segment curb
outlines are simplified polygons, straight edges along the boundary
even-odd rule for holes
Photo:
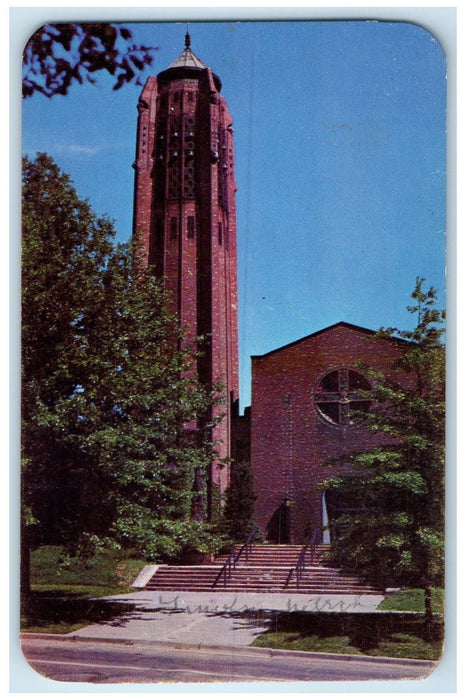
[[[208,645],[202,643],[194,644],[175,642],[166,642],[157,640],[123,639],[118,639],[106,637],[91,637],[79,636],[72,633],[68,635],[24,632],[20,634],[20,639],[53,639],[59,641],[69,640],[76,643],[82,641],[99,643],[120,644],[129,646],[141,644],[180,650],[202,650],[216,652],[224,652],[240,654],[248,653],[249,654],[266,655],[270,657],[277,656],[308,657],[327,659],[344,659],[355,662],[360,661],[375,663],[379,662],[406,665],[436,667],[439,661],[431,660],[359,655],[351,655],[279,649],[265,647]]]

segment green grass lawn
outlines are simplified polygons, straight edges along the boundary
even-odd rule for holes
[[[41,594],[53,597],[71,597],[75,599],[95,598],[102,597],[113,596],[125,593],[134,592],[134,589],[129,586],[118,585],[110,586],[85,585],[81,584],[59,584],[55,585],[49,584],[32,584],[31,589],[34,594]]]
[[[378,610],[385,610],[419,612],[425,612],[424,597],[424,591],[421,589],[416,589],[403,589],[399,591],[391,593],[385,596],[384,600],[378,605]],[[443,613],[444,609],[444,588],[434,588],[432,592],[432,608],[434,613]]]
[[[133,590],[130,585],[147,562],[131,557],[131,553],[108,552],[97,555],[85,561],[76,557],[70,557],[59,547],[50,546],[41,548],[31,553],[31,595],[29,600],[23,601],[21,613],[21,627],[23,631],[58,633],[68,633],[99,620],[108,619],[128,610],[128,605],[113,602],[95,601],[100,598],[129,592]]]
[[[130,585],[146,562],[132,557],[130,553],[125,553],[109,551],[100,553],[86,560],[69,556],[60,546],[49,546],[39,548],[31,553],[31,586],[42,585],[49,586],[74,585],[113,587],[126,586]]]
[[[252,646],[319,653],[331,653],[347,655],[375,656],[431,660],[437,660],[441,657],[443,646],[442,640],[427,641],[417,636],[403,633],[393,633],[380,640],[376,646],[363,650],[352,643],[350,635],[335,635],[324,637],[318,635],[286,632],[265,632],[253,642]]]
[[[252,646],[258,647],[314,652],[342,654],[363,655],[363,652],[356,647],[351,645],[349,637],[344,635],[337,635],[326,637],[322,637],[312,634],[304,635],[298,632],[280,631],[282,632],[267,632],[262,634],[253,642]]]
[[[444,589],[436,588],[433,592],[433,611],[435,615],[434,627],[427,626],[422,614],[411,617],[410,613],[424,613],[424,591],[420,589],[403,589],[386,596],[378,607],[378,611],[408,613],[399,617],[391,617],[389,622],[384,622],[385,616],[381,617],[380,629],[377,629],[377,613],[370,616],[361,613],[350,616],[346,613],[340,616],[323,613],[319,616],[314,615],[278,615],[270,630],[262,634],[254,641],[253,646],[313,652],[435,660],[440,659],[443,648],[443,634],[442,615],[444,607]]]

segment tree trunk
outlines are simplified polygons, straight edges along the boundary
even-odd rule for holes
[[[427,623],[431,623],[433,619],[432,602],[432,587],[428,586],[424,588],[425,611],[425,619]]]
[[[26,533],[26,527],[22,523],[21,530],[20,563],[20,598],[21,596],[20,604],[22,609],[24,609],[28,602],[31,594],[30,583],[30,544],[29,539]]]

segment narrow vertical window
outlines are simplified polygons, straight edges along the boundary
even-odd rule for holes
[[[223,229],[222,222],[219,222],[218,225],[218,241],[219,245],[222,245],[223,243]]]
[[[195,217],[193,216],[188,216],[187,219],[187,238],[191,239],[195,238]]]
[[[169,222],[170,230],[170,239],[174,240],[175,239],[177,238],[178,232],[178,219],[175,217],[171,217]]]
[[[163,220],[159,218],[157,218],[155,224],[155,242],[158,246],[162,243],[163,239]]]
[[[168,109],[168,95],[169,94],[165,93],[160,96],[159,107],[160,111],[166,114],[166,113]]]
[[[150,238],[149,259],[149,264],[153,265],[157,265],[160,261],[161,252],[163,247],[163,235],[164,237],[163,220],[160,218],[156,218],[154,223],[153,232]]]

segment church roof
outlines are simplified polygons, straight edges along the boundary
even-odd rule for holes
[[[374,330],[352,324],[347,322],[341,321],[303,337],[261,355],[256,355],[250,356],[254,359],[264,358],[280,352],[312,338],[328,332],[338,327],[343,327],[353,331],[362,333],[373,337],[377,337],[379,332]],[[402,345],[410,344],[408,343],[410,342],[398,337],[382,338]]]

